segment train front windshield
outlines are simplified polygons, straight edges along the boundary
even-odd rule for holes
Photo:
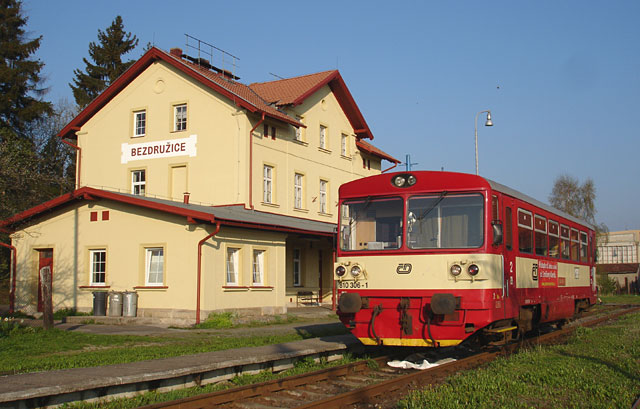
[[[484,233],[484,200],[482,194],[449,194],[443,192],[438,194],[429,194],[413,196],[408,199],[405,206],[404,199],[399,197],[387,198],[369,198],[343,201],[341,210],[340,246],[343,251],[370,251],[393,250],[401,248],[404,242],[409,249],[443,249],[476,248],[482,246]],[[406,229],[403,228],[403,216],[406,211]]]

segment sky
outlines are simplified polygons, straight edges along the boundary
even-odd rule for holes
[[[122,16],[125,28],[139,38],[141,44],[126,58],[137,59],[148,42],[166,51],[176,46],[185,49],[186,33],[239,57],[236,73],[245,85],[338,68],[375,137],[372,144],[404,162],[408,153],[415,170],[440,170],[475,173],[475,118],[480,111],[491,110],[493,127],[484,127],[485,113],[478,116],[479,174],[547,203],[556,177],[567,174],[583,182],[591,177],[596,187],[596,221],[607,225],[610,231],[640,229],[640,159],[640,1],[545,1],[333,1],[215,1],[25,0],[22,4],[30,39],[42,35],[41,47],[34,55],[46,64],[43,70],[48,101],[74,100],[70,87],[74,69],[84,70],[90,42],[97,42],[98,30],[106,30],[117,15]]]

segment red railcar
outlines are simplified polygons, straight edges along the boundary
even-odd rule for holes
[[[594,255],[595,231],[589,224],[500,184],[475,175],[447,172],[416,171],[403,173],[383,174],[354,181],[340,186],[339,238],[334,273],[335,291],[338,297],[338,314],[341,321],[366,345],[439,346],[455,346],[475,334],[491,337],[510,335],[528,331],[540,323],[561,322],[596,303]]]

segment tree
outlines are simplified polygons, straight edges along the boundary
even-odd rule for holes
[[[27,20],[22,14],[22,3],[18,0],[0,0],[0,57],[2,61],[0,68],[0,127],[3,131],[0,135],[0,143],[4,142],[4,137],[12,133],[21,138],[28,138],[27,131],[29,123],[52,111],[49,103],[39,99],[47,90],[41,87],[42,80],[40,72],[44,65],[41,61],[31,58],[32,54],[39,48],[42,36],[30,40],[26,38],[24,27]]]
[[[565,174],[556,178],[549,200],[551,205],[556,208],[593,225],[598,236],[598,241],[606,240],[608,232],[608,228],[604,223],[598,224],[595,218],[596,210],[595,206],[596,192],[595,185],[592,179],[588,178],[582,185],[575,177]]]
[[[89,45],[89,55],[93,63],[83,58],[86,67],[84,73],[78,69],[74,70],[75,77],[72,84],[69,84],[72,89],[75,100],[79,107],[85,107],[128,68],[133,64],[133,59],[123,63],[122,56],[133,50],[138,45],[138,39],[129,32],[125,32],[121,16],[117,16],[105,32],[98,30],[98,44],[92,41]]]

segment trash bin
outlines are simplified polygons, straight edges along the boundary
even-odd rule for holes
[[[122,316],[123,296],[121,292],[110,292],[109,295],[109,309],[108,316]]]
[[[93,316],[105,316],[106,314],[107,296],[107,292],[103,291],[97,291],[92,293],[93,295]]]
[[[123,292],[123,316],[128,317],[136,317],[137,313],[137,306],[138,294],[135,292]]]

